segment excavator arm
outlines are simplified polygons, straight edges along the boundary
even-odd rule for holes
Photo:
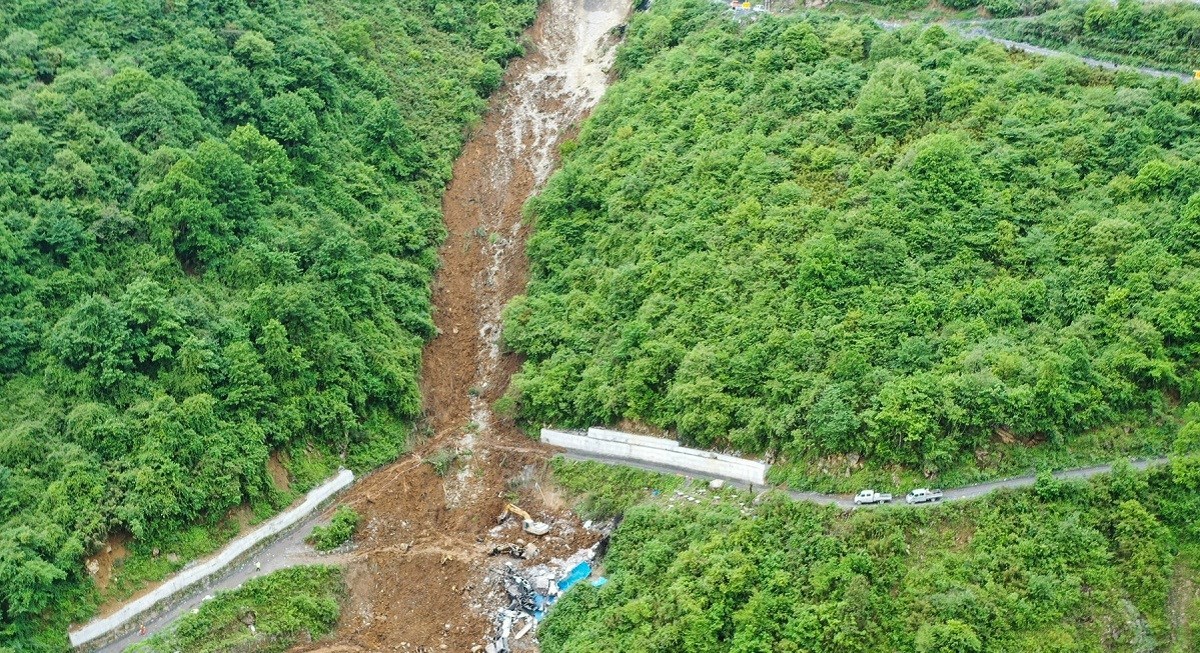
[[[510,512],[522,518],[522,524],[523,530],[533,535],[540,536],[544,535],[549,532],[550,526],[542,522],[535,521],[529,513],[512,503],[505,504],[505,512]]]

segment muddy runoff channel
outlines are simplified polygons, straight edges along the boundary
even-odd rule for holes
[[[507,301],[524,290],[527,274],[525,242],[529,227],[521,222],[523,204],[546,182],[556,165],[557,144],[594,108],[606,88],[620,29],[629,16],[630,0],[544,0],[528,37],[527,55],[509,66],[503,86],[459,158],[443,202],[448,237],[441,252],[442,266],[434,280],[433,297],[438,335],[426,348],[421,380],[427,424],[433,435],[411,455],[363,479],[343,499],[361,513],[364,521],[346,566],[349,594],[334,636],[298,649],[313,651],[482,651],[497,634],[497,614],[511,602],[503,581],[509,564],[533,578],[568,567],[601,538],[600,532],[586,528],[563,504],[546,477],[546,462],[554,452],[528,439],[511,421],[494,415],[491,406],[503,394],[520,361],[500,347],[500,314]],[[523,533],[519,519],[497,520],[514,493],[520,505],[552,528],[543,538]],[[537,651],[536,631],[512,642],[513,651]],[[534,546],[521,557],[495,551],[505,545]],[[454,458],[442,475],[422,460]]]

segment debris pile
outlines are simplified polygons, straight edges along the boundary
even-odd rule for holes
[[[507,555],[520,559],[529,559],[535,557],[538,551],[537,547],[531,544],[526,546],[523,541],[519,540],[514,543],[504,543],[493,546],[489,553],[490,556]]]
[[[503,590],[506,603],[491,616],[495,633],[481,649],[480,653],[511,653],[514,644],[536,630],[536,624],[544,618],[547,611],[561,595],[575,585],[591,577],[593,573],[592,561],[601,547],[599,542],[590,548],[582,549],[565,559],[555,559],[526,568],[519,567],[519,563],[505,562],[503,568],[496,575],[496,582]],[[536,556],[536,548],[531,545],[502,544],[492,547],[493,555],[508,554],[520,560]],[[592,583],[597,587],[607,583],[607,579],[602,577]],[[601,532],[605,536],[613,529],[610,523]]]

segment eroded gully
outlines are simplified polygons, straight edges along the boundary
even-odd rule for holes
[[[523,204],[545,183],[556,166],[558,145],[598,102],[606,88],[619,34],[631,7],[629,0],[542,0],[536,24],[529,30],[527,56],[510,64],[504,84],[459,157],[442,205],[448,234],[432,289],[438,335],[425,349],[421,383],[426,423],[433,435],[411,455],[363,479],[344,499],[364,515],[357,546],[346,568],[349,593],[339,626],[331,639],[301,648],[331,652],[374,650],[472,651],[493,632],[492,616],[508,601],[494,579],[505,560],[487,555],[495,544],[523,536],[512,520],[497,528],[497,516],[514,493],[526,509],[555,526],[549,535],[538,539],[539,559],[562,558],[592,544],[599,535],[587,531],[542,480],[551,450],[528,439],[513,423],[494,414],[492,408],[521,362],[500,346],[500,316],[506,302],[524,290],[528,268],[524,247],[529,228],[522,220]],[[455,458],[443,477],[422,461],[439,456]],[[537,650],[534,637],[525,637],[514,650]]]

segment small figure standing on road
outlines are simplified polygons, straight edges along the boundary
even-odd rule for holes
[[[261,562],[259,561],[255,561],[255,570],[260,572],[261,568]]]
[[[144,623],[143,624],[139,624],[139,636],[145,636],[147,633],[147,629]]]

